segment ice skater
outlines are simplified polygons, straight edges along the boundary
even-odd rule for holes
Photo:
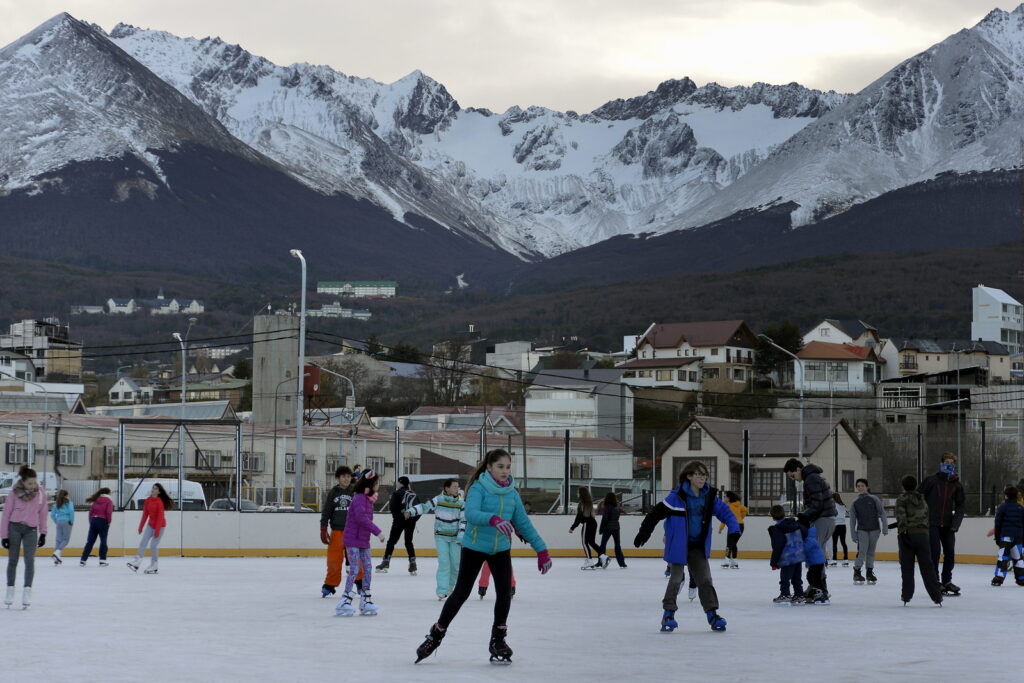
[[[1021,548],[1024,541],[1024,509],[1018,500],[1019,494],[1015,486],[1007,486],[1003,491],[1005,500],[997,509],[994,521],[994,536],[999,549],[992,586],[1001,586],[1012,566],[1015,581],[1018,586],[1024,586],[1024,553]]]
[[[353,474],[351,469],[346,466],[339,466],[335,472],[336,483],[325,497],[320,522],[320,541],[327,546],[327,569],[321,593],[323,598],[336,593],[336,588],[340,584],[345,555],[344,536],[348,510],[353,498]],[[357,589],[363,588],[361,571],[356,580]]]
[[[142,536],[138,550],[135,556],[127,562],[127,566],[133,571],[137,572],[145,555],[147,544],[150,549],[150,565],[144,570],[144,574],[158,574],[158,567],[159,545],[164,535],[163,531],[167,526],[165,511],[171,508],[173,502],[162,485],[158,483],[153,484],[150,495],[144,502],[143,513],[139,523],[138,531]]]
[[[775,523],[768,528],[772,549],[770,563],[771,569],[779,571],[780,593],[773,601],[774,604],[791,605],[804,603],[804,594],[802,576],[802,567],[805,560],[804,547],[804,535],[807,531],[795,519],[786,517],[784,508],[780,505],[775,505],[770,508],[770,515]]]
[[[598,530],[601,536],[599,548],[599,556],[604,558],[602,566],[606,569],[610,561],[606,552],[609,537],[613,540],[615,555],[618,566],[622,569],[627,568],[620,542],[620,525],[619,521],[620,511],[617,498],[614,492],[609,491],[604,498],[602,506],[601,521]]]
[[[459,479],[449,478],[444,481],[441,493],[427,501],[404,511],[407,518],[420,516],[433,511],[435,515],[434,532],[438,561],[436,576],[436,594],[439,599],[445,599],[454,589],[459,567],[462,540],[465,527],[464,502],[460,495]]]
[[[952,583],[952,576],[955,565],[955,536],[959,529],[965,513],[965,492],[956,470],[957,457],[954,453],[945,452],[940,461],[940,471],[926,478],[921,484],[919,489],[928,507],[929,515],[929,540],[933,566],[938,576],[940,552],[942,556],[940,584],[944,595],[951,596],[960,596],[960,587]]]
[[[392,554],[399,538],[404,535],[404,545],[407,552],[409,562],[408,571],[415,576],[417,568],[413,536],[418,518],[405,518],[404,511],[420,503],[417,494],[412,490],[409,478],[401,475],[396,482],[400,485],[392,492],[389,502],[389,509],[392,515],[392,523],[386,546],[383,561],[375,568],[382,573],[386,573],[389,568]]]
[[[594,516],[593,501],[589,489],[581,486],[578,493],[577,514],[568,532],[573,533],[577,527],[582,525],[581,534],[581,540],[585,556],[584,562],[581,569],[594,569],[602,566],[607,558],[602,553],[596,542],[597,523]],[[591,550],[598,556],[596,560],[592,557]]]
[[[349,617],[354,615],[355,609],[352,603],[356,596],[353,590],[357,574],[362,571],[362,589],[360,593],[360,614],[364,616],[376,616],[378,609],[372,600],[371,589],[373,569],[370,547],[370,534],[375,535],[382,543],[385,539],[382,532],[373,522],[373,504],[377,499],[377,493],[379,478],[375,470],[365,470],[354,488],[354,496],[347,515],[345,546],[348,568],[343,596],[336,606],[335,611],[336,616]]]
[[[806,526],[814,526],[816,530],[816,538],[827,558],[828,553],[827,544],[833,533],[836,522],[836,509],[831,489],[822,475],[822,469],[816,465],[810,464],[806,465],[796,458],[791,458],[785,464],[783,470],[786,476],[795,482],[803,482],[804,510],[797,515],[798,522]],[[822,589],[825,593],[826,600],[830,598],[827,587],[827,576],[823,569],[822,576]]]
[[[646,515],[634,540],[634,546],[639,548],[647,542],[658,523],[664,520],[666,534],[664,558],[670,565],[671,571],[663,599],[662,632],[670,632],[679,626],[675,616],[678,592],[684,579],[685,567],[689,564],[690,574],[696,584],[702,608],[713,631],[725,631],[727,622],[717,612],[719,605],[718,596],[713,585],[709,560],[712,542],[710,530],[712,516],[726,524],[729,533],[739,533],[739,525],[731,510],[717,495],[717,491],[708,484],[709,468],[701,461],[690,461],[684,465],[680,475],[678,488],[674,489]]]
[[[916,559],[924,586],[933,602],[940,607],[943,600],[943,592],[932,562],[929,534],[929,510],[923,495],[917,489],[917,479],[908,474],[900,480],[903,491],[897,499],[895,508],[897,535],[902,582],[902,600],[905,606],[912,600],[915,591],[914,564]]]
[[[847,539],[847,520],[849,517],[848,511],[840,494],[835,491],[833,498],[836,504],[837,513],[836,518],[836,524],[832,536],[832,543],[831,566],[837,566],[839,561],[838,558],[838,545],[841,544],[843,549],[843,555],[842,566],[849,567]]]
[[[108,566],[107,557],[108,548],[107,539],[110,525],[112,521],[113,502],[110,496],[111,490],[106,487],[102,487],[85,501],[91,504],[88,513],[88,520],[89,526],[87,538],[80,560],[80,566],[85,567],[97,538],[99,539],[99,566],[104,567]]]
[[[432,625],[426,638],[417,649],[417,663],[428,657],[440,646],[450,624],[470,594],[477,576],[485,562],[489,566],[494,578],[496,597],[489,646],[490,658],[493,663],[510,664],[513,652],[506,642],[508,617],[511,604],[511,535],[516,532],[522,535],[537,553],[538,570],[545,575],[551,567],[551,560],[546,545],[534,527],[525,511],[511,474],[511,456],[503,449],[496,449],[488,452],[468,483],[465,505],[466,527],[458,577],[455,588],[446,600],[436,623]]]
[[[874,572],[875,553],[879,535],[888,535],[888,522],[884,506],[879,498],[870,492],[869,484],[866,479],[862,478],[856,481],[855,487],[859,495],[852,505],[852,513],[850,517],[852,534],[857,547],[857,554],[854,566],[854,584],[867,583],[872,586],[878,582]],[[861,574],[861,566],[866,566],[866,577]]]
[[[730,509],[736,518],[740,531],[738,534],[727,534],[727,544],[725,556],[725,560],[722,564],[722,568],[739,568],[738,561],[738,542],[744,531],[744,522],[745,518],[748,513],[748,508],[744,506],[739,495],[734,492],[730,491],[725,494]],[[725,529],[726,525],[721,523],[718,530],[719,535]]]
[[[69,543],[74,521],[74,505],[71,501],[67,490],[61,488],[56,496],[53,508],[50,513],[50,518],[56,528],[56,536],[55,549],[51,557],[55,565],[62,565],[62,551]]]
[[[23,609],[27,609],[31,603],[36,548],[44,546],[47,527],[48,504],[45,490],[38,482],[37,473],[26,465],[21,465],[17,479],[5,501],[0,522],[0,544],[8,550],[7,581],[4,602],[8,609],[14,601],[15,585],[20,555],[23,550],[25,561],[22,598]]]

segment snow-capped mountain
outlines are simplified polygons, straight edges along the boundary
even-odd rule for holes
[[[405,212],[421,213],[444,225],[469,224],[520,256],[557,254],[627,232],[656,230],[678,219],[685,211],[743,175],[775,147],[844,100],[843,94],[814,92],[798,85],[724,88],[713,83],[699,88],[689,79],[668,81],[643,97],[610,102],[589,114],[514,107],[499,115],[483,109],[463,109],[442,85],[417,71],[391,85],[348,76],[327,67],[302,64],[281,67],[216,38],[182,39],[167,33],[119,25],[109,33],[112,40],[215,117],[243,141],[282,164],[313,187],[326,192],[343,191],[387,207],[400,220]]]
[[[1022,165],[1021,139],[1024,134],[1024,4],[1011,12],[995,9],[972,29],[964,29],[901,64],[793,136],[750,172],[697,206],[674,227],[694,227],[722,218],[742,209],[790,200],[800,206],[791,214],[793,226],[808,224],[890,191],[935,177],[944,171],[965,172],[1018,167]]]

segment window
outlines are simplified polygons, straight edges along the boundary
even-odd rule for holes
[[[692,382],[696,382],[698,381],[697,372],[698,371],[689,371],[689,381]]]
[[[828,362],[828,380],[832,382],[848,382],[849,370],[848,364],[840,361],[841,362]]]
[[[673,377],[673,371],[665,369],[660,369],[656,371],[656,380],[661,381],[672,381]]]
[[[591,464],[588,462],[570,462],[570,478],[588,480],[592,478]]]
[[[120,393],[118,392],[112,392],[114,391],[110,392],[110,399],[113,400],[120,400]]]
[[[677,356],[682,356],[682,349],[677,349]]]
[[[373,470],[378,473],[383,473],[384,469],[385,462],[383,457],[368,457],[364,467]]]
[[[158,467],[178,467],[178,453],[177,449],[157,449],[155,447],[152,451],[153,462]]]
[[[751,472],[751,497],[755,498],[770,499],[774,500],[779,498],[784,494],[785,490],[784,475],[781,469],[777,470],[759,469],[754,468]]]
[[[295,454],[285,454],[285,473],[295,473],[295,466],[296,459]]]
[[[66,445],[59,446],[59,465],[75,465],[79,466],[85,464],[85,445],[78,446]]]
[[[807,379],[807,381],[816,381],[821,382],[826,380],[826,364],[823,362],[809,362],[805,364]]]
[[[222,454],[221,450],[196,450],[196,467],[205,469],[216,468],[222,466],[221,462]]]
[[[720,375],[719,368],[703,368],[702,375],[704,379],[718,379]]]
[[[885,416],[886,422],[891,424],[902,423],[906,423],[907,419],[907,416],[903,414],[886,414]]]
[[[864,383],[875,383],[875,365],[872,363],[864,363]]]
[[[855,480],[854,471],[850,470],[842,470],[841,474],[842,480],[842,491],[853,491],[854,489]]]
[[[104,446],[104,467],[108,469],[116,469],[118,465],[119,457],[117,446]],[[131,448],[127,447],[125,449],[125,459],[126,465],[132,461],[132,453]]]
[[[27,444],[13,443],[7,443],[6,454],[5,460],[6,464],[16,464],[28,462],[28,451]]]
[[[637,373],[637,377],[640,378],[650,378],[651,376],[651,371],[649,370],[639,370]]]
[[[264,471],[265,465],[265,454],[243,451],[241,455],[242,459],[242,470],[252,472],[260,472]]]
[[[420,473],[420,463],[419,459],[409,458],[403,458],[402,464],[403,474],[410,475],[415,475]]]
[[[744,374],[744,369],[740,368],[733,368],[733,378],[736,380],[742,381],[745,379]]]
[[[717,348],[712,348],[711,350],[711,354],[709,355],[716,356],[717,356],[719,351],[719,349]]]
[[[828,337],[830,330],[826,327],[822,327],[824,328],[820,328],[819,332],[821,337]]]
[[[701,450],[702,434],[702,429],[695,427],[689,430],[689,450],[693,451],[696,450]]]

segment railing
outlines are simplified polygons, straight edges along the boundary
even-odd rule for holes
[[[919,366],[916,360],[914,361],[904,361],[900,362],[899,367],[900,370],[917,370]]]

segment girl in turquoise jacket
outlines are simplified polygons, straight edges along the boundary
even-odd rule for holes
[[[56,545],[52,557],[55,565],[62,564],[62,551],[69,544],[74,518],[74,505],[71,501],[67,490],[59,489],[54,505],[49,516],[56,526]]]
[[[449,625],[471,593],[476,578],[485,562],[494,577],[496,598],[489,650],[492,663],[510,663],[512,652],[505,641],[511,601],[511,534],[516,531],[537,551],[538,570],[544,575],[551,568],[551,560],[546,545],[529,520],[511,475],[511,457],[503,448],[489,451],[469,482],[465,504],[466,528],[464,534],[458,576],[455,587],[446,600],[438,620],[431,628],[425,640],[417,649],[417,662],[429,656],[439,647]]]

